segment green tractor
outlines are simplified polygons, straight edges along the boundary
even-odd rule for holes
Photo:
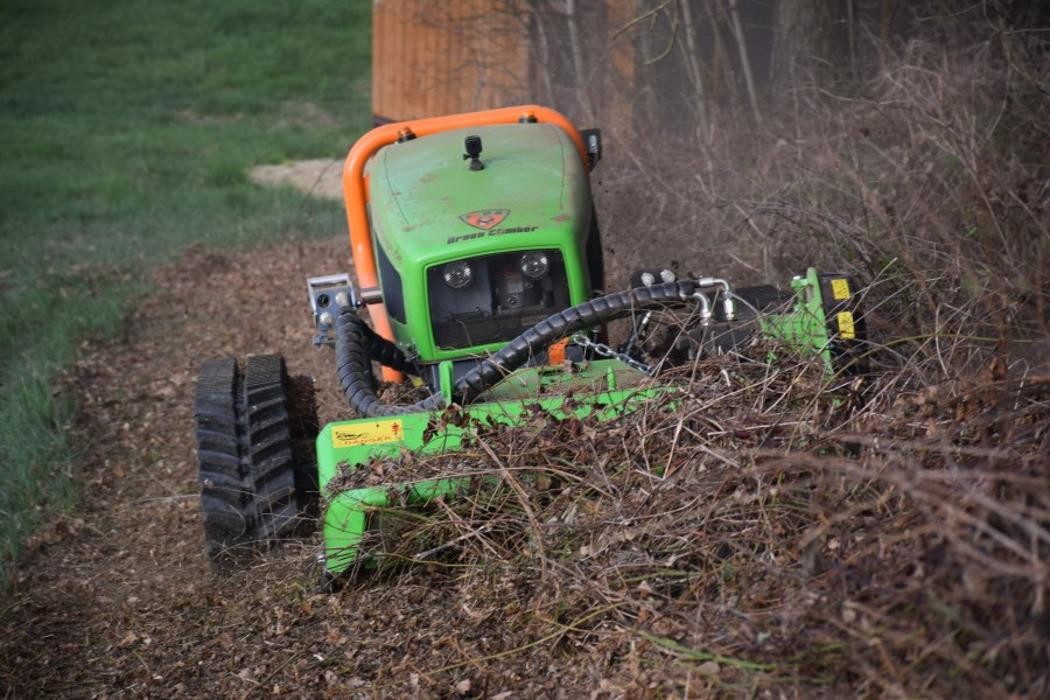
[[[604,291],[602,249],[588,177],[602,154],[598,130],[578,131],[564,116],[544,107],[524,106],[385,125],[368,133],[349,151],[343,180],[355,273],[310,278],[308,286],[318,345],[333,345],[335,370],[354,417],[311,429],[309,393],[288,380],[280,356],[255,356],[241,366],[232,358],[205,363],[196,396],[197,437],[205,537],[210,558],[221,566],[241,551],[279,540],[316,520],[317,495],[322,495],[323,568],[331,579],[381,555],[360,551],[374,513],[456,496],[470,480],[449,476],[360,487],[348,475],[379,460],[398,460],[406,450],[420,455],[451,453],[468,443],[479,426],[515,425],[540,411],[554,421],[570,416],[613,419],[674,388],[652,379],[661,368],[764,338],[821,358],[830,373],[856,371],[864,328],[858,312],[857,284],[847,276],[809,271],[793,280],[787,293],[770,287],[737,289],[719,278],[680,279],[669,269],[639,270],[630,289],[609,294]],[[409,374],[424,397],[410,403],[386,403],[378,396],[374,364],[394,383]],[[652,316],[672,307],[684,311],[687,321],[672,338],[649,329]],[[620,318],[629,320],[628,339],[617,347],[607,345],[604,327]]]

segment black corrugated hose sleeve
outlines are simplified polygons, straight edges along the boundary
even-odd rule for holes
[[[335,319],[335,342],[336,365],[342,389],[351,407],[361,416],[384,416],[438,409],[444,406],[443,396],[435,395],[413,405],[383,404],[374,391],[371,359],[375,360],[400,371],[412,371],[412,367],[398,348],[373,332],[351,307],[343,307]],[[389,344],[397,354],[381,347],[383,342]],[[371,354],[373,346],[377,350],[376,355]]]
[[[365,335],[367,342],[367,352],[370,359],[396,371],[416,375],[418,371],[414,364],[407,359],[405,355],[397,345],[379,335],[362,321],[360,325]]]
[[[480,362],[476,368],[464,376],[456,383],[454,393],[460,403],[465,405],[526,362],[536,353],[545,349],[551,344],[576,332],[618,319],[645,308],[683,301],[697,291],[695,282],[684,280],[647,287],[640,287],[594,299],[552,315],[526,331],[497,352]]]
[[[647,287],[640,287],[590,300],[550,316],[512,340],[502,349],[482,361],[456,383],[454,393],[459,403],[466,404],[553,343],[574,333],[600,325],[651,307],[683,302],[697,290],[694,282],[686,280]],[[353,309],[343,307],[335,322],[337,368],[343,390],[352,408],[363,416],[386,416],[440,409],[444,407],[443,397],[437,393],[413,405],[393,405],[380,402],[372,387],[370,352],[373,337],[389,344],[369,328]]]

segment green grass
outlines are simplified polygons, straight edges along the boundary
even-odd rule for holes
[[[146,290],[144,271],[197,241],[213,246],[254,245],[283,237],[329,234],[346,226],[338,205],[309,199],[290,189],[264,190],[249,183],[245,172],[251,165],[303,158],[339,156],[369,124],[370,1],[364,0],[182,0],[116,0],[92,4],[79,0],[7,0],[0,8],[0,451],[0,580],[25,536],[46,518],[74,502],[74,463],[63,429],[71,414],[71,402],[53,391],[56,373],[74,359],[78,345],[87,335],[111,333],[120,326],[135,298]]]

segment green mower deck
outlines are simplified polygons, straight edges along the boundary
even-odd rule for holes
[[[326,505],[323,523],[325,570],[332,575],[343,573],[356,563],[371,512],[403,505],[424,505],[437,498],[453,495],[468,486],[471,478],[454,476],[344,489],[340,478],[376,460],[400,458],[404,452],[420,455],[453,453],[474,437],[478,429],[499,425],[516,426],[540,410],[556,421],[571,416],[609,420],[634,411],[648,401],[674,389],[645,382],[647,376],[615,359],[592,361],[568,371],[560,367],[530,367],[516,371],[486,393],[486,400],[457,410],[455,421],[444,420],[445,411],[428,411],[387,418],[369,418],[331,423],[320,432],[316,445],[320,485]],[[795,301],[789,311],[756,318],[762,337],[780,342],[802,355],[817,355],[824,363],[830,377],[841,364],[856,333],[854,316],[854,292],[844,276],[822,275],[812,268],[791,282]]]
[[[553,366],[520,370],[491,391],[492,400],[459,409],[455,423],[443,421],[444,411],[414,413],[394,418],[349,420],[325,425],[317,440],[319,478],[326,503],[323,523],[325,568],[331,574],[343,573],[358,560],[358,549],[367,527],[370,511],[403,504],[423,505],[438,497],[453,495],[470,484],[469,477],[440,478],[339,490],[331,488],[339,484],[339,476],[378,459],[398,459],[404,450],[417,455],[443,454],[457,451],[483,427],[501,425],[516,426],[539,410],[558,421],[570,415],[608,420],[624,415],[669,389],[640,385],[646,376],[614,360],[598,360],[572,373]],[[573,401],[567,401],[566,388],[571,388]]]

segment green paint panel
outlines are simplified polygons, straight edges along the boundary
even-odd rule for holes
[[[444,132],[382,148],[370,168],[370,193],[372,224],[376,237],[404,276],[403,264],[428,265],[520,247],[525,249],[565,243],[585,231],[590,218],[589,180],[572,141],[562,129],[545,123],[478,127]],[[484,170],[472,171],[463,159],[465,136],[476,135],[482,138]],[[509,214],[484,231],[459,218],[470,212],[506,210]],[[526,228],[534,231],[506,232]]]
[[[480,127],[444,132],[382,148],[370,165],[370,216],[384,296],[400,292],[404,302],[404,320],[391,319],[396,341],[426,363],[497,351],[504,343],[493,343],[452,350],[437,349],[432,337],[426,269],[449,262],[498,253],[553,249],[561,251],[568,280],[570,305],[581,303],[590,294],[584,250],[591,223],[592,207],[588,175],[571,139],[561,128],[547,124],[519,124]],[[463,159],[464,140],[469,134],[482,137],[484,170],[472,171]],[[462,218],[473,212],[488,212],[497,219],[469,223]],[[396,275],[384,274],[379,251],[384,251]]]
[[[808,268],[805,276],[795,277],[790,284],[795,295],[795,305],[792,313],[780,315],[768,315],[761,320],[761,329],[766,336],[784,341],[798,353],[815,353],[825,362],[829,373],[834,371],[830,337],[819,280],[819,272],[814,268]]]

